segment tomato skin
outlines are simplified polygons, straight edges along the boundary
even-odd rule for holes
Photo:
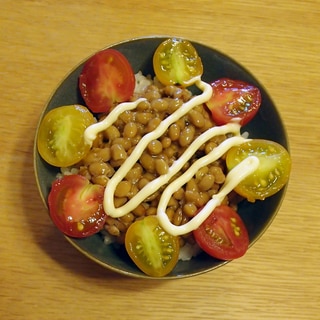
[[[225,78],[223,78],[211,83],[213,91],[212,97],[206,104],[210,110],[214,121],[217,125],[223,125],[235,120],[237,118],[242,126],[246,125],[257,113],[261,104],[261,94],[258,88],[243,81]]]
[[[283,188],[288,181],[291,169],[291,159],[287,150],[281,145],[275,142],[261,139],[254,139],[238,146],[233,147],[227,152],[226,159],[227,168],[230,170],[238,164],[244,159],[249,156],[257,156],[260,162],[258,169],[241,182],[239,184],[234,190],[243,197],[247,198],[248,201],[253,202],[256,200],[262,200],[273,195]]]
[[[148,275],[155,277],[163,277],[172,271],[178,260],[180,247],[178,237],[173,236],[164,231],[159,224],[158,219],[154,216],[147,216],[141,220],[137,220],[132,224],[131,224],[126,233],[125,240],[125,247],[130,257],[139,269]]]
[[[48,203],[50,215],[51,218],[60,231],[71,237],[80,238],[87,237],[100,231],[103,227],[107,216],[103,209],[104,186],[91,184],[88,179],[80,175],[67,175],[62,178],[55,180],[52,184],[51,190],[48,196]]]
[[[202,75],[203,71],[203,67],[201,59],[198,55],[197,51],[189,41],[185,40],[172,38],[166,40],[159,45],[156,50],[153,57],[153,65],[156,76],[161,83],[165,85],[171,85],[178,84],[186,87],[188,81],[197,76]]]
[[[247,230],[242,220],[235,210],[228,206],[224,205],[217,206],[209,217],[201,224],[199,228],[193,231],[193,234],[198,245],[208,254],[218,259],[225,260],[230,260],[238,258],[245,254],[249,245],[249,238]]]
[[[105,49],[95,54],[85,63],[79,78],[79,88],[82,96],[89,109],[94,113],[103,113],[108,112],[111,107],[118,103],[128,101],[133,94],[135,86],[135,79],[133,70],[129,62],[123,54],[114,49]]]
[[[53,109],[46,114],[40,123],[37,134],[37,144],[38,152],[45,161],[51,165],[58,167],[68,167],[80,161],[89,152],[90,146],[84,142],[84,132],[86,128],[96,122],[92,114],[85,106],[77,105],[69,105],[67,106],[63,106]]]

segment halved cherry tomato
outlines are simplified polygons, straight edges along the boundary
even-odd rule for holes
[[[225,260],[229,260],[238,258],[244,255],[248,248],[249,244],[249,238],[247,230],[242,220],[235,210],[228,206],[224,205],[217,206],[209,217],[201,224],[199,228],[193,231],[193,234],[198,245],[208,254],[218,259]]]
[[[185,40],[172,38],[161,43],[156,50],[153,57],[153,65],[156,76],[161,83],[165,85],[171,85],[178,84],[185,86],[188,81],[197,76],[202,75],[203,71],[203,67],[201,59],[198,55],[197,51],[189,41]]]
[[[70,166],[80,161],[88,152],[91,146],[84,142],[84,132],[86,128],[96,122],[92,114],[86,107],[79,105],[70,105],[68,106],[63,106],[53,109],[46,114],[40,123],[37,135],[37,146],[39,153],[44,160],[53,166],[64,167]]]
[[[281,145],[275,142],[261,139],[256,139],[231,148],[227,153],[226,162],[229,171],[244,159],[249,156],[256,156],[260,161],[260,165],[256,171],[241,182],[235,189],[236,192],[250,201],[253,202],[258,199],[263,200],[267,197],[271,196],[278,192],[287,182],[289,178],[291,167],[291,159],[287,150]]]
[[[211,111],[214,122],[218,125],[224,125],[238,118],[241,125],[247,124],[256,114],[261,104],[261,94],[258,88],[245,82],[237,80],[232,80],[227,78],[223,78],[211,83],[213,91],[212,97],[206,104]]]
[[[129,100],[133,94],[135,86],[135,77],[131,66],[125,55],[114,49],[105,49],[92,56],[85,64],[79,78],[79,86],[81,94],[87,105],[90,110],[95,113],[99,113],[108,112],[109,109],[116,104]]]
[[[132,224],[131,224],[126,233],[125,240],[125,246],[129,255],[138,268],[148,275],[158,277],[164,276],[173,270],[178,260],[180,247],[178,238],[167,233],[159,224],[158,219],[154,216],[148,216],[141,220],[137,220]]]
[[[106,214],[103,209],[104,187],[90,183],[88,179],[80,175],[65,175],[63,178],[55,180],[52,184],[52,188],[48,197],[48,201],[50,216],[55,225],[65,234],[71,237],[84,238],[99,232],[103,227],[106,219]]]

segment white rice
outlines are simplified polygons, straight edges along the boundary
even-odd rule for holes
[[[56,176],[56,178],[59,179],[63,177],[63,176],[70,175],[78,174],[79,170],[77,168],[69,167],[62,167],[61,169],[60,167],[60,171]]]
[[[150,79],[144,76],[140,70],[139,72],[135,74],[135,82],[136,82],[135,86],[134,93],[140,93],[144,92],[147,87],[153,83],[154,82]]]
[[[182,247],[180,249],[179,256],[179,260],[185,261],[189,261],[191,258],[196,256],[202,251],[200,247],[199,247],[196,242],[194,245],[189,244],[191,243],[187,243]]]

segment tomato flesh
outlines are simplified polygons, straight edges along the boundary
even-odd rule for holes
[[[178,238],[169,234],[159,225],[158,220],[155,216],[148,216],[141,220],[138,220],[131,224],[126,233],[125,240],[125,247],[130,257],[139,269],[148,275],[156,277],[161,277],[166,275],[172,271],[178,260],[180,247]]]
[[[88,108],[94,113],[108,112],[111,107],[119,103],[129,100],[133,94],[135,86],[135,77],[131,66],[125,55],[114,49],[105,49],[92,56],[85,64],[79,77],[79,86],[81,94]]]
[[[103,209],[104,188],[102,186],[92,184],[85,177],[78,175],[67,175],[62,178],[56,180],[52,183],[52,187],[48,197],[48,201],[50,216],[55,225],[65,234],[71,237],[81,238],[90,236],[100,231],[103,227],[106,219],[106,215]]]
[[[244,255],[248,248],[249,244],[249,238],[247,230],[242,220],[235,210],[230,207],[225,205],[217,206],[209,217],[201,224],[199,228],[193,231],[193,234],[198,245],[208,254],[218,259],[225,260],[229,260],[238,258]]]
[[[234,80],[226,78],[223,78],[211,83],[213,91],[212,97],[206,104],[210,110],[214,121],[217,125],[223,125],[236,120],[242,125],[246,125],[255,116],[259,109],[261,104],[261,94],[258,88],[245,82],[238,80]]]
[[[226,163],[229,171],[243,160],[249,156],[257,156],[260,162],[258,169],[242,181],[235,189],[236,192],[247,199],[252,202],[256,200],[262,200],[273,195],[279,191],[288,181],[291,169],[291,159],[287,150],[282,146],[276,142],[260,139],[254,139],[238,146],[233,147],[227,152]]]
[[[153,65],[156,76],[161,83],[165,85],[171,85],[178,84],[184,86],[188,86],[188,81],[197,76],[202,75],[203,71],[203,67],[201,59],[198,55],[197,51],[189,41],[180,39],[176,39],[167,39],[158,46],[153,57]]]
[[[80,161],[89,152],[90,146],[84,142],[84,132],[86,128],[95,122],[95,120],[92,114],[86,107],[79,105],[70,105],[68,106],[63,106],[53,109],[46,114],[40,123],[37,135],[37,144],[38,152],[45,161],[54,166],[61,167],[65,167],[70,166]]]

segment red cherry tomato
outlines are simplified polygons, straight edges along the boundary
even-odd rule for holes
[[[92,184],[85,177],[78,175],[67,175],[62,178],[55,180],[52,184],[52,188],[48,197],[48,202],[51,219],[60,230],[65,234],[69,236],[78,238],[87,237],[100,231],[103,227],[106,219],[106,215],[103,209],[104,188],[102,186]]]
[[[131,65],[124,55],[115,49],[105,49],[92,56],[85,64],[79,78],[79,86],[81,94],[87,105],[90,110],[95,113],[99,113],[108,112],[113,105],[129,100],[133,93],[135,85],[135,77]]]
[[[194,237],[198,244],[205,252],[214,257],[223,260],[229,260],[238,258],[244,255],[248,248],[249,244],[249,238],[246,227],[237,212],[230,207],[225,205],[222,205],[215,208],[211,215],[205,220],[199,228],[193,231]]]
[[[212,97],[206,104],[211,111],[214,122],[218,125],[223,125],[228,123],[238,117],[240,125],[246,125],[257,113],[261,103],[261,94],[258,88],[245,82],[237,80],[232,80],[227,78],[223,78],[211,83],[213,91]]]

